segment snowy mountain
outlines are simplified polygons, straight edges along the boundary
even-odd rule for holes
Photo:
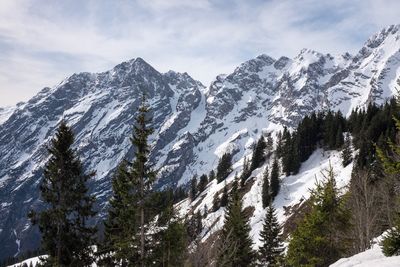
[[[400,86],[400,25],[388,27],[370,38],[355,56],[348,54],[334,56],[304,49],[293,60],[285,57],[274,59],[266,55],[261,55],[243,63],[230,74],[217,76],[208,88],[185,73],[168,72],[160,73],[140,58],[121,63],[109,71],[95,74],[89,73],[74,74],[52,88],[45,88],[29,101],[7,109],[0,109],[0,243],[2,247],[0,258],[38,247],[38,232],[31,228],[26,216],[28,209],[41,206],[38,193],[38,187],[43,167],[48,157],[46,146],[60,121],[64,118],[76,133],[76,148],[86,168],[97,172],[96,180],[89,186],[98,199],[99,219],[104,215],[105,207],[110,194],[110,181],[113,171],[122,158],[131,159],[133,154],[129,140],[141,90],[146,90],[153,112],[153,124],[154,130],[151,159],[155,166],[160,169],[156,187],[185,184],[193,175],[207,173],[216,167],[219,157],[226,151],[232,152],[235,170],[240,172],[244,156],[250,156],[253,143],[262,135],[273,134],[284,126],[294,127],[303,116],[313,111],[327,109],[340,110],[347,116],[353,108],[362,107],[373,101],[381,103],[393,95]],[[300,174],[282,179],[287,186],[276,199],[281,204],[280,219],[284,221],[283,208],[294,204],[306,197],[307,187],[313,184],[307,180],[312,169],[314,174],[320,171],[318,161],[332,161],[338,156],[334,152],[324,155],[317,151],[313,161],[304,163]],[[246,206],[258,206],[260,175],[264,166],[254,172],[254,184],[245,197]],[[259,222],[263,211],[256,208],[251,222],[256,242]],[[203,204],[209,200],[222,184],[209,185]],[[349,178],[349,170],[340,170],[344,184]],[[208,215],[216,218],[222,214],[222,210]],[[182,206],[183,210],[189,207],[187,203]]]

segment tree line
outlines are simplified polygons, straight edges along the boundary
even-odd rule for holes
[[[191,179],[188,192],[183,188],[154,191],[152,186],[157,174],[148,161],[150,149],[148,140],[153,131],[146,98],[143,94],[131,139],[136,154],[133,161],[123,160],[119,165],[112,180],[112,193],[102,236],[98,238],[98,229],[89,223],[96,214],[94,207],[95,198],[89,192],[87,185],[95,175],[94,171],[85,173],[76,151],[72,147],[75,139],[72,130],[62,121],[48,149],[51,156],[45,167],[40,187],[41,197],[46,205],[44,210],[30,211],[29,216],[33,225],[37,225],[42,235],[42,249],[48,257],[42,259],[41,266],[90,266],[94,261],[101,266],[327,266],[342,257],[351,255],[369,248],[371,239],[386,229],[392,228],[383,242],[384,255],[400,255],[400,226],[397,213],[398,183],[400,149],[396,139],[400,123],[392,118],[399,116],[394,99],[382,106],[370,105],[364,110],[354,110],[347,120],[338,112],[328,112],[313,113],[303,119],[295,130],[285,129],[279,133],[275,146],[271,136],[261,136],[254,146],[251,160],[245,158],[242,173],[229,185],[225,180],[232,172],[232,155],[226,152],[220,159],[216,170]],[[354,161],[351,182],[346,193],[336,186],[334,169],[330,168],[320,175],[324,177],[311,192],[306,211],[297,222],[297,226],[290,237],[286,255],[284,253],[282,227],[278,222],[273,204],[274,198],[279,194],[281,174],[288,175],[297,174],[301,165],[317,148],[341,150],[343,167]],[[267,160],[272,164],[264,168],[262,183],[262,202],[265,212],[260,238],[260,248],[255,251],[250,234],[249,218],[241,203],[246,184],[255,169],[262,167]],[[201,234],[204,229],[202,221],[210,211],[214,212],[221,208],[225,209],[224,224],[211,247],[215,251],[202,261],[192,259],[194,255],[200,255]],[[188,196],[194,201],[213,180],[225,184],[221,193],[214,196],[213,205],[181,219],[173,205]],[[352,152],[356,150],[360,151],[354,159]]]

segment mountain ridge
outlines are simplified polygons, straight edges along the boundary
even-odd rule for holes
[[[37,188],[43,166],[47,159],[46,146],[61,119],[65,119],[74,129],[77,141],[75,146],[87,170],[97,170],[96,180],[90,185],[91,191],[98,198],[99,220],[104,216],[107,200],[111,193],[110,182],[113,170],[123,158],[132,159],[133,153],[129,140],[136,110],[141,90],[145,90],[148,95],[153,112],[153,126],[156,130],[153,136],[151,160],[160,170],[156,188],[185,184],[193,176],[208,172],[216,166],[219,157],[226,152],[232,152],[234,162],[239,162],[251,153],[252,144],[262,135],[273,135],[284,126],[293,128],[303,116],[314,111],[327,109],[340,110],[347,117],[353,108],[363,108],[371,102],[382,103],[393,95],[400,84],[400,25],[387,27],[369,39],[355,56],[348,54],[333,56],[303,48],[298,55],[292,59],[285,57],[274,59],[266,54],[262,54],[241,64],[230,74],[220,75],[206,87],[186,73],[170,71],[162,74],[141,58],[136,58],[120,63],[110,70],[99,73],[85,72],[71,75],[52,88],[46,87],[30,100],[11,109],[0,109],[0,243],[6,244],[0,258],[35,248],[38,244],[38,231],[30,227],[26,214],[30,207],[41,207]]]

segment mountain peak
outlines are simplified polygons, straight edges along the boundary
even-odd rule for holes
[[[391,25],[382,29],[382,30],[373,35],[366,41],[365,46],[366,46],[370,48],[375,48],[381,45],[389,36],[396,35],[396,37],[400,38],[400,24],[394,24],[396,25]]]

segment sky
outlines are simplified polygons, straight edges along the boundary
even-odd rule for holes
[[[76,72],[100,72],[105,71],[122,62],[139,56],[161,72],[171,70],[186,72],[207,86],[218,74],[231,72],[241,63],[263,53],[278,59],[281,56],[293,57],[304,47],[324,53],[339,54],[346,52],[355,54],[372,34],[387,26],[400,23],[400,1],[396,0],[223,0],[40,0],[0,0],[0,107],[14,105],[18,102],[28,100],[44,87],[51,87]]]

